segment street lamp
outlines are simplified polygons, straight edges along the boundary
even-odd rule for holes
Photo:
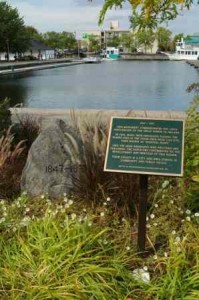
[[[7,57],[7,61],[9,61],[10,52],[9,47],[9,40],[7,37],[6,41],[6,45]]]

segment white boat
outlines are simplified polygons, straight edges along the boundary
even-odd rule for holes
[[[94,57],[90,56],[92,57],[87,57],[82,60],[86,63],[101,63],[101,61],[102,61],[100,57]]]
[[[120,50],[119,48],[111,47],[107,47],[106,49],[102,51],[102,55],[105,59],[106,60],[115,60],[120,58]]]
[[[182,37],[181,41],[177,41],[176,45],[176,49],[175,53],[163,53],[166,54],[169,58],[171,60],[199,60],[199,36],[191,36],[191,37],[184,39]]]

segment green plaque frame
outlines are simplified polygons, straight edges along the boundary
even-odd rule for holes
[[[162,119],[119,117],[112,117],[109,134],[104,169],[104,171],[126,173],[146,174],[151,175],[176,176],[183,176],[184,150],[184,134],[185,120],[179,119]]]

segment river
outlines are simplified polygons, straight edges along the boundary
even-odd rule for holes
[[[14,75],[0,78],[0,99],[7,97],[11,98],[11,104],[22,103],[25,107],[40,108],[65,108],[110,109],[171,110],[185,110],[194,96],[186,93],[186,87],[192,83],[199,81],[199,71],[184,62],[162,61],[106,61],[99,64],[86,64],[49,69]]]

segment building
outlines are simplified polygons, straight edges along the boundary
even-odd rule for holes
[[[39,41],[33,40],[31,40],[30,43],[29,49],[23,53],[9,53],[9,60],[12,61],[13,61],[18,58],[28,57],[32,57],[34,59],[38,59],[42,60],[53,59],[55,58],[55,50],[45,45]],[[0,53],[0,60],[3,61],[7,60],[7,53]]]
[[[23,56],[31,56],[37,59],[43,60],[54,59],[55,57],[55,50],[52,48],[43,44],[42,42],[35,40],[31,40],[29,50],[27,50],[24,54],[23,52]]]
[[[85,31],[82,35],[82,45],[89,45],[89,36],[92,35],[96,37],[99,41],[101,50],[105,49],[108,47],[116,47],[112,43],[113,40],[119,38],[124,34],[128,34],[133,31],[120,28],[119,23],[119,21],[113,21],[110,23],[110,27],[109,29],[95,30],[91,30]],[[158,48],[158,43],[157,38],[153,43],[152,47],[148,48],[147,46],[146,50],[144,46],[138,46],[136,51],[148,54],[154,54],[157,52]],[[121,52],[128,52],[128,49],[125,49],[123,45],[121,43],[119,46]]]
[[[112,21],[110,24],[110,29],[94,30],[89,30],[85,31],[82,35],[82,38],[84,42],[81,44],[89,44],[89,36],[92,35],[96,37],[99,40],[101,49],[105,49],[115,37],[121,37],[122,34],[127,34],[131,31],[119,28],[119,22],[117,21]]]

